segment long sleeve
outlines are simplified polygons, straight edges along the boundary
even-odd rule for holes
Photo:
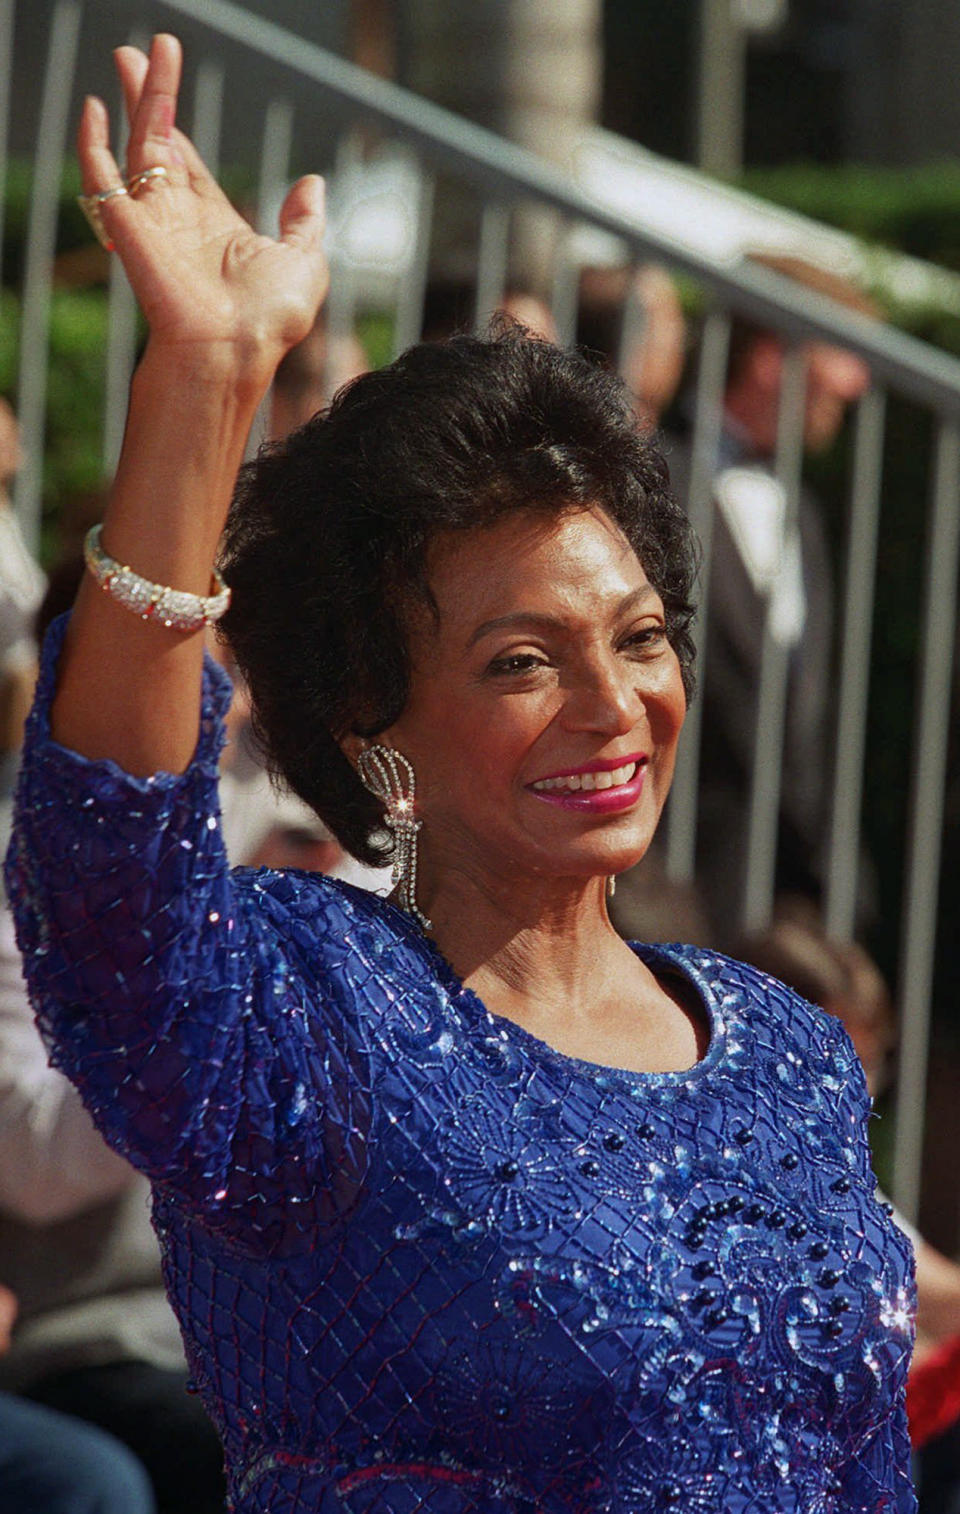
[[[258,875],[231,877],[222,840],[217,802],[217,763],[229,682],[212,662],[206,671],[200,738],[194,760],[184,774],[135,779],[108,762],[90,763],[51,740],[48,719],[61,626],[56,628],[45,650],[38,697],[28,727],[7,876],[31,998],[54,1061],[75,1082],[106,1139],[183,1208],[255,1245],[297,1245],[333,1184],[331,1159],[358,1130],[353,1098],[359,1061],[324,983],[323,912],[315,904],[308,929],[296,889],[268,888]]]

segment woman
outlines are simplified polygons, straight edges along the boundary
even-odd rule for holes
[[[753,971],[689,948],[628,948],[605,916],[606,881],[643,855],[665,798],[684,709],[690,555],[685,524],[615,382],[545,344],[517,337],[415,349],[391,369],[370,375],[246,476],[228,526],[224,568],[236,592],[228,630],[274,761],[357,856],[371,861],[392,833],[400,875],[394,904],[309,874],[226,872],[214,794],[222,684],[202,664],[200,623],[223,606],[209,579],[247,429],[277,357],[307,329],[324,282],[317,184],[302,180],[285,202],[278,244],[253,236],[224,201],[173,122],[180,56],[172,38],[156,39],[149,60],[126,48],[118,58],[132,121],[125,197],[99,103],[87,102],[80,131],[81,168],[151,323],[101,550],[133,569],[106,566],[97,549],[62,647],[48,646],[9,871],[33,990],[48,1032],[108,1136],[151,1176],[169,1280],[199,1388],[221,1431],[236,1510],[549,1514],[555,1511],[913,1509],[901,1398],[911,1339],[909,1251],[872,1200],[862,1079],[840,1028]],[[130,615],[148,580],[182,591],[174,614]]]

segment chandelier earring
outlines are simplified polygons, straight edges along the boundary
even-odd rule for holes
[[[357,767],[362,783],[384,806],[383,823],[394,835],[392,881],[397,890],[401,906],[415,917],[426,931],[432,928],[431,922],[416,906],[416,888],[418,855],[417,838],[422,823],[415,818],[415,776],[412,763],[396,749],[377,744],[362,749],[357,758]]]

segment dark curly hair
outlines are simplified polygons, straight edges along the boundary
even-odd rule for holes
[[[381,863],[389,850],[377,802],[364,788],[336,739],[349,732],[373,737],[397,720],[407,701],[411,671],[406,632],[410,608],[417,602],[436,612],[426,575],[427,550],[437,532],[485,527],[511,512],[601,506],[624,532],[665,604],[667,633],[679,657],[688,698],[692,690],[691,592],[696,560],[687,516],[669,494],[667,467],[657,449],[639,433],[626,391],[617,380],[576,353],[565,352],[512,326],[483,339],[464,336],[413,347],[390,366],[363,376],[339,393],[330,408],[278,443],[266,445],[241,474],[225,532],[222,567],[234,599],[222,626],[253,697],[254,726],[271,769],[311,806],[353,856]]]

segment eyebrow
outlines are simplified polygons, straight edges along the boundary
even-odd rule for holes
[[[486,635],[498,630],[522,627],[533,627],[547,631],[565,629],[565,622],[559,618],[531,611],[519,611],[482,622],[473,632],[467,643],[468,648],[473,646]],[[620,618],[629,613],[641,602],[652,596],[656,597],[658,592],[653,585],[648,583],[626,595],[617,607],[616,618]]]

